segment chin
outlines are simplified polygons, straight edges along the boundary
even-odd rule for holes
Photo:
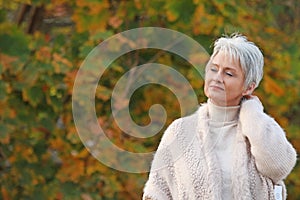
[[[212,96],[209,97],[207,97],[211,99],[212,103],[216,104],[214,105],[222,106],[226,106],[226,103],[227,105],[226,99],[222,98],[210,97]]]
[[[226,95],[221,94],[214,92],[209,92],[208,95],[205,95],[213,101],[216,102],[220,102],[224,103],[228,102],[226,100]]]

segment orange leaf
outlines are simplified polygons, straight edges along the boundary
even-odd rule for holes
[[[86,194],[81,194],[81,198],[84,200],[92,200],[92,197],[88,194],[84,193]]]
[[[275,81],[268,76],[263,77],[265,78],[264,85],[263,85],[266,92],[271,93],[279,97],[283,96],[285,92],[284,93],[284,89],[279,86]]]
[[[178,14],[173,12],[169,10],[167,10],[166,14],[168,21],[173,22],[178,18]]]
[[[51,49],[48,47],[41,47],[39,51],[36,52],[36,59],[39,61],[45,61],[45,59],[50,59],[51,57]]]
[[[10,200],[11,199],[7,190],[3,187],[1,188],[1,192],[3,200]]]
[[[50,141],[50,144],[51,148],[55,149],[56,150],[64,150],[65,148],[65,143],[61,138],[57,138],[55,139]]]
[[[142,5],[141,0],[134,0],[134,1],[136,8],[140,10],[142,7]]]
[[[83,175],[84,175],[84,162],[81,160],[77,159],[73,159],[70,157],[63,159],[63,165],[57,175],[57,177],[60,181],[65,182],[67,181],[78,182],[80,177]]]
[[[110,25],[114,28],[118,28],[123,22],[123,20],[116,16],[114,16],[110,18],[108,24],[109,22],[109,26]]]
[[[11,66],[13,63],[14,62],[19,59],[17,58],[19,57],[11,56],[0,53],[0,64],[3,65],[4,69],[5,70],[11,68]]]

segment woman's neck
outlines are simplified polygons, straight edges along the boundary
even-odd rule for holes
[[[237,106],[228,106],[224,107],[215,105],[211,100],[212,99],[208,99],[208,103],[209,117],[212,121],[225,122],[233,121],[237,120],[240,107],[239,105]]]

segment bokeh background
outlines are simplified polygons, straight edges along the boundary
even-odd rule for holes
[[[260,97],[265,107],[265,111],[274,117],[285,130],[288,138],[300,153],[300,2],[296,0],[249,0],[177,0],[31,0],[0,0],[0,199],[81,199],[85,200],[98,199],[108,200],[113,199],[141,199],[143,187],[149,174],[133,174],[117,171],[102,164],[89,154],[78,136],[72,117],[72,88],[76,73],[84,59],[92,49],[102,41],[115,34],[133,28],[149,26],[162,27],[179,31],[195,39],[211,54],[211,43],[221,35],[236,32],[244,34],[261,48],[265,57],[264,79],[255,94]],[[207,100],[203,94],[203,79],[197,75],[188,62],[173,54],[153,49],[134,51],[122,56],[111,65],[100,80],[96,95],[96,107],[99,123],[105,128],[107,136],[119,147],[134,152],[147,152],[156,150],[163,130],[154,137],[143,139],[129,137],[118,128],[112,116],[110,106],[111,92],[121,76],[133,67],[150,61],[172,66],[183,74],[190,82],[198,96],[199,102]],[[166,88],[156,85],[149,85],[141,88],[135,92],[130,101],[131,114],[136,123],[142,125],[149,123],[148,110],[151,105],[158,103],[164,106],[168,115],[166,126],[174,119],[180,117],[180,108],[175,96]],[[300,199],[300,167],[299,160],[295,168],[285,181],[288,189],[288,199]]]

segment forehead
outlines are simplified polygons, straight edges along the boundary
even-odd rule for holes
[[[211,57],[211,64],[216,65],[220,67],[227,68],[234,68],[236,70],[242,70],[241,68],[239,59],[235,56],[226,51],[221,51]]]

